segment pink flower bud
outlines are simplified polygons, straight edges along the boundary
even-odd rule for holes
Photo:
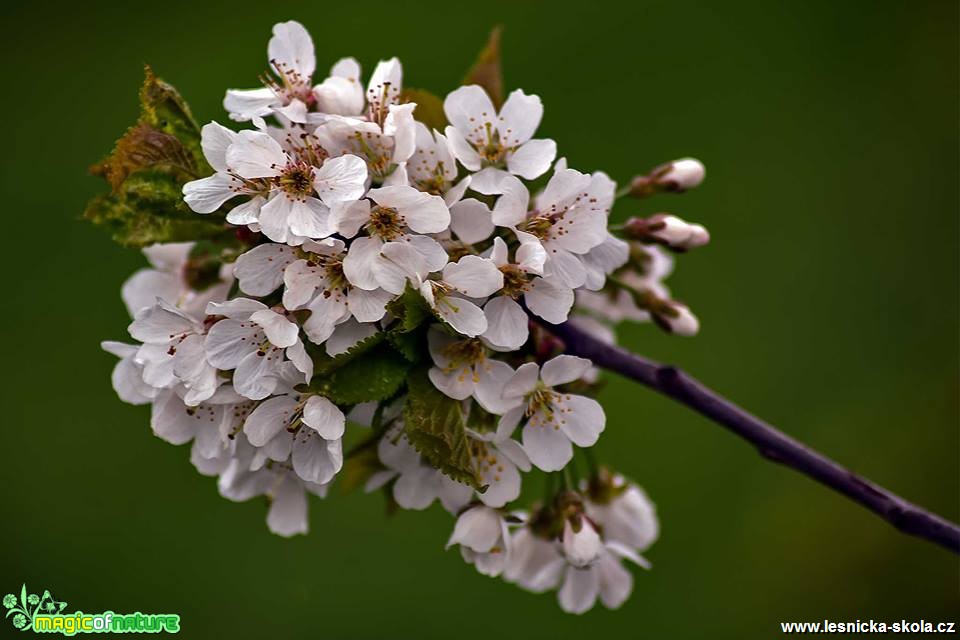
[[[696,335],[699,330],[699,321],[686,305],[675,301],[670,301],[654,312],[654,317],[658,325],[673,334],[686,337],[690,337]]]
[[[662,174],[657,170],[657,182],[667,190],[677,192],[689,190],[699,185],[705,177],[705,167],[699,160],[692,158],[683,158],[670,163]]]

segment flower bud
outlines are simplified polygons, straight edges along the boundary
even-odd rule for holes
[[[603,544],[599,534],[593,524],[583,514],[565,520],[562,538],[563,552],[568,562],[572,565],[578,567],[584,567],[595,561],[603,550]]]
[[[663,304],[658,305],[651,310],[654,321],[662,328],[670,333],[686,337],[695,336],[699,330],[699,321],[686,305],[675,301],[662,301]]]
[[[667,169],[657,180],[664,190],[679,193],[693,188],[699,185],[705,177],[705,167],[699,160],[692,158],[683,158],[672,162],[666,165]]]
[[[647,175],[635,177],[631,182],[630,189],[630,196],[638,198],[647,197],[660,192],[682,193],[699,185],[705,177],[705,167],[699,160],[692,158],[683,158],[658,166]]]
[[[684,251],[706,245],[710,239],[710,235],[706,228],[699,224],[689,223],[676,216],[664,213],[659,213],[645,219],[641,218],[631,218],[624,224],[624,230],[630,238],[644,241],[657,243],[678,251]]]

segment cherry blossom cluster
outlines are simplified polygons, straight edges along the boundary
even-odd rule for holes
[[[481,85],[460,86],[441,101],[446,124],[440,131],[421,121],[417,103],[404,93],[401,63],[395,58],[378,63],[365,85],[356,59],[341,59],[324,79],[316,78],[314,44],[302,24],[276,24],[268,46],[269,71],[261,89],[228,91],[223,105],[241,131],[212,121],[201,128],[201,147],[212,174],[183,184],[183,200],[195,214],[224,217],[224,232],[240,249],[211,249],[200,242],[156,244],[143,250],[151,266],[136,273],[122,286],[134,344],[104,342],[104,349],[120,358],[111,380],[122,401],[150,405],[153,433],[174,445],[191,443],[191,461],[201,473],[217,477],[221,495],[235,501],[267,496],[269,529],[283,537],[308,531],[307,494],[322,496],[354,454],[373,460],[364,480],[367,491],[382,490],[402,509],[423,510],[436,501],[457,518],[449,541],[483,574],[501,577],[533,592],[556,590],[563,610],[581,614],[599,601],[610,609],[622,605],[633,587],[625,562],[648,568],[642,554],[659,535],[654,507],[640,487],[594,463],[590,450],[607,424],[603,408],[594,398],[598,373],[588,360],[566,354],[548,326],[569,321],[611,343],[619,321],[651,321],[679,336],[696,334],[699,321],[663,284],[677,253],[703,245],[710,239],[704,227],[662,213],[611,227],[607,219],[616,199],[687,190],[703,180],[703,166],[692,158],[664,164],[619,190],[604,172],[580,172],[558,157],[556,142],[536,135],[544,111],[540,98],[516,89],[498,106]],[[425,455],[409,433],[404,386],[384,397],[353,403],[340,402],[321,371],[362,355],[367,344],[395,332],[414,301],[424,312],[410,362],[422,362],[430,382],[460,413],[469,469],[477,481],[468,484]],[[525,511],[516,506],[525,473],[543,476],[548,496]],[[571,469],[576,454],[590,472],[578,478]]]

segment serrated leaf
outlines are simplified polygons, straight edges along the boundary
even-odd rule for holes
[[[332,401],[338,404],[358,404],[364,402],[385,400],[395,395],[405,381],[407,373],[411,366],[410,362],[388,345],[380,344],[357,356],[350,362],[334,370],[320,380],[318,384],[312,382],[311,386],[318,389]]]
[[[452,479],[471,486],[478,491],[483,491],[486,487],[481,485],[470,452],[469,441],[464,428],[464,419],[460,403],[437,390],[429,380],[425,366],[411,372],[407,380],[407,398],[404,408],[404,429],[409,442],[430,464]]]
[[[414,118],[427,126],[428,128],[443,132],[448,123],[443,106],[443,100],[438,96],[427,90],[412,88],[403,88],[400,99],[401,103],[413,102],[417,105],[414,112]]]
[[[200,145],[200,129],[188,105],[174,86],[157,77],[149,66],[145,66],[145,78],[139,94],[141,110],[140,122],[145,123],[179,140],[193,155],[202,169],[208,169]]]
[[[470,408],[466,423],[467,427],[479,433],[491,433],[496,431],[500,417],[485,410],[476,402],[471,402]]]
[[[342,367],[381,343],[386,337],[384,332],[379,332],[362,340],[343,353],[330,357],[321,346],[311,343],[307,343],[307,350],[314,362],[314,374],[325,374]]]
[[[498,25],[491,32],[484,48],[480,53],[464,80],[463,85],[475,84],[484,88],[494,104],[499,109],[504,100],[504,86],[501,63],[500,40],[502,27]]]
[[[195,160],[192,155],[179,139],[148,124],[141,122],[129,129],[117,142],[114,150],[107,159],[91,168],[91,173],[106,178],[115,193],[120,191],[125,180],[132,174],[143,169],[151,169],[165,171],[177,176],[180,184],[199,177]],[[177,199],[181,199],[178,190]]]
[[[404,333],[412,331],[418,327],[425,321],[433,317],[433,312],[418,290],[408,285],[402,294],[387,304],[387,311],[398,319],[398,323],[391,327],[391,331],[395,333]]]
[[[387,332],[387,339],[394,348],[405,358],[412,363],[418,363],[422,360],[427,348],[424,331],[419,330],[415,330],[408,332]]]
[[[191,211],[182,200],[183,183],[211,172],[200,148],[200,133],[187,105],[174,88],[156,77],[147,66],[145,80],[140,91],[141,112],[137,123],[128,129],[105,160],[91,168],[91,172],[106,179],[111,187],[111,195],[96,197],[88,203],[84,216],[93,223],[107,227],[116,241],[124,245],[139,247],[155,243],[205,239],[232,233],[224,224],[222,214],[201,216]]]

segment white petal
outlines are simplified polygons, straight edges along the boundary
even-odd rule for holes
[[[269,530],[275,534],[285,537],[307,533],[308,528],[306,495],[301,485],[295,478],[286,477],[273,493],[267,517],[267,523]]]
[[[500,415],[505,413],[517,405],[519,400],[515,398],[503,399],[503,390],[506,382],[513,377],[514,370],[505,362],[488,358],[482,363],[476,366],[479,379],[475,386],[474,396],[480,405],[489,412]],[[516,423],[511,426],[515,427]]]
[[[369,197],[382,206],[394,208],[403,216],[407,225],[414,231],[418,233],[438,233],[445,230],[449,226],[450,218],[449,210],[441,197],[422,192],[408,186],[393,186],[371,189],[368,193]]]
[[[503,391],[504,396],[508,398],[519,398],[524,396],[534,390],[539,376],[539,368],[536,363],[528,362],[520,366],[511,378],[506,384]]]
[[[247,225],[257,223],[259,218],[260,209],[266,200],[261,196],[255,196],[248,201],[240,204],[232,208],[227,214],[226,219],[229,223],[237,225]]]
[[[496,110],[487,93],[479,85],[468,85],[459,88],[448,94],[444,101],[444,110],[448,120],[461,134],[476,144],[485,141],[487,127],[497,128]],[[451,133],[447,132],[448,138]]]
[[[427,508],[437,496],[439,485],[440,472],[430,467],[424,466],[419,466],[415,469],[401,473],[393,488],[393,495],[398,505],[405,509],[420,510]]]
[[[202,420],[203,412],[198,408],[187,407],[176,394],[167,392],[157,399],[151,409],[151,428],[157,436],[174,445],[184,444],[193,438],[197,428]]]
[[[247,320],[254,312],[268,308],[263,303],[246,298],[235,298],[225,302],[209,302],[206,308],[206,315],[218,315],[237,320]]]
[[[235,139],[237,134],[233,131],[212,120],[201,128],[201,147],[207,161],[216,172],[223,172],[227,170],[226,159],[226,150]]]
[[[235,390],[243,396],[252,400],[260,400],[266,398],[274,392],[279,382],[277,375],[282,363],[282,351],[278,349],[270,349],[266,352],[253,351],[244,356],[237,366],[234,372],[233,382]]]
[[[325,113],[349,116],[359,115],[363,111],[364,101],[364,91],[357,80],[340,77],[331,76],[314,88],[314,94],[316,98],[318,110]]]
[[[317,296],[309,306],[311,313],[310,317],[303,323],[303,328],[310,341],[316,344],[321,344],[328,340],[337,326],[349,318],[349,310],[340,298]]]
[[[491,211],[487,205],[475,199],[469,198],[455,203],[450,206],[450,214],[451,218],[450,225],[451,231],[463,242],[470,244],[480,242],[490,237],[495,228],[491,218]]]
[[[598,573],[594,568],[577,569],[572,567],[567,570],[563,585],[558,594],[558,599],[561,607],[566,613],[581,614],[593,607],[599,592],[599,580]]]
[[[356,288],[349,292],[347,300],[348,308],[358,322],[376,322],[382,319],[386,312],[386,305],[394,296],[388,292],[378,288],[372,291]]]
[[[467,170],[472,171],[478,171],[481,167],[481,158],[479,154],[476,150],[459,130],[452,126],[447,126],[445,130],[445,136],[447,137],[451,150],[454,155]]]
[[[141,269],[136,272],[125,281],[121,289],[121,296],[130,316],[135,317],[138,312],[155,304],[158,297],[172,306],[176,306],[180,299],[183,287],[179,276],[154,269]]]
[[[504,146],[511,147],[527,142],[533,136],[543,117],[543,105],[538,95],[526,95],[522,90],[518,89],[510,93],[500,110],[497,128]],[[554,160],[551,156],[548,166]]]
[[[178,334],[195,332],[198,328],[195,320],[162,300],[156,302],[153,306],[142,309],[137,313],[133,322],[129,325],[128,330],[131,336],[140,342],[159,344],[165,344]]]
[[[257,348],[256,337],[260,332],[259,327],[250,322],[244,322],[228,319],[218,321],[211,327],[205,341],[205,351],[209,362],[214,366],[220,369],[227,370],[235,368],[242,359]]]
[[[256,117],[260,117],[271,114],[271,106],[278,103],[278,99],[272,89],[266,87],[252,90],[228,90],[223,101],[223,108],[230,113],[232,120],[246,121]]]
[[[524,294],[524,299],[529,309],[538,316],[553,324],[560,324],[566,320],[574,301],[573,291],[559,283],[547,278],[534,278],[530,290]]]
[[[330,481],[342,467],[343,461],[341,440],[325,440],[313,430],[301,428],[294,437],[291,456],[293,467],[298,476],[305,481],[324,484]]]
[[[328,207],[336,203],[358,200],[364,193],[367,176],[367,164],[360,158],[353,155],[345,155],[326,160],[316,173],[314,179],[314,187],[320,198]]]
[[[500,452],[490,447],[487,459],[480,461],[480,474],[482,483],[488,485],[487,491],[479,495],[480,500],[489,507],[500,508],[519,497],[521,488],[521,481],[520,474],[516,466]]]
[[[458,291],[471,298],[481,298],[489,296],[503,287],[503,275],[492,260],[473,255],[466,255],[457,262],[447,264],[443,271],[443,278],[445,282],[451,285]]]
[[[592,365],[591,361],[583,358],[567,355],[560,355],[550,360],[543,365],[541,371],[541,378],[545,384],[552,387],[571,382],[580,378],[589,370]]]
[[[217,210],[228,200],[237,195],[233,188],[235,183],[228,175],[217,173],[208,177],[188,182],[183,186],[182,191],[186,204],[195,212],[205,214],[211,213]]]
[[[243,425],[243,431],[250,443],[258,448],[265,445],[290,424],[293,412],[298,401],[289,396],[277,396],[266,400],[258,405],[247,417]]]
[[[259,131],[245,130],[237,133],[237,138],[229,147],[226,154],[226,161],[229,168],[244,178],[253,178],[272,177],[278,175],[287,163],[287,157],[279,143],[269,135]]]
[[[273,292],[284,282],[284,269],[295,259],[291,248],[285,245],[272,243],[267,243],[258,246],[238,257],[234,267],[234,273],[238,280],[241,291],[249,295],[258,296],[265,296]]]
[[[383,243],[377,238],[364,237],[355,239],[350,245],[347,256],[343,259],[343,269],[346,277],[352,285],[361,289],[372,290],[380,288],[374,271],[374,263],[378,260]]]
[[[273,63],[279,65],[281,71],[289,70],[295,72],[302,81],[309,81],[315,69],[315,54],[313,41],[303,25],[295,21],[274,24],[273,35],[268,44],[268,59]]]
[[[370,201],[365,199],[355,202],[339,203],[334,205],[332,209],[332,216],[337,233],[346,238],[352,238],[358,233],[361,227],[369,221],[370,213]]]
[[[325,397],[314,395],[307,400],[303,413],[303,423],[314,429],[326,440],[334,440],[342,437],[345,429],[345,417],[338,407]]]
[[[296,310],[308,304],[313,298],[318,288],[324,288],[326,281],[323,268],[304,259],[300,259],[288,264],[282,274],[282,281],[284,285],[284,289],[282,302],[284,307],[289,310]],[[286,246],[284,245],[271,245],[275,246]]]
[[[596,566],[596,570],[599,574],[600,590],[600,599],[604,606],[610,609],[617,609],[628,599],[633,587],[633,578],[630,572],[623,567],[609,552],[601,557]]]
[[[579,257],[562,249],[554,249],[549,254],[549,259],[546,263],[544,273],[571,289],[579,288],[585,283],[587,274],[584,266]]]
[[[290,347],[296,342],[298,334],[299,328],[295,323],[291,322],[283,315],[277,313],[269,309],[264,309],[251,315],[250,320],[261,326],[268,339],[273,345],[283,348]]]
[[[489,301],[484,307],[484,312],[487,319],[487,330],[482,334],[483,338],[495,347],[512,351],[519,349],[528,340],[528,317],[518,303],[506,296],[498,296]]]
[[[546,425],[541,424],[533,425],[528,423],[522,430],[522,444],[533,465],[544,471],[560,471],[573,458],[573,452],[571,443],[565,434],[550,424]]]
[[[557,152],[556,143],[550,139],[535,139],[525,143],[507,157],[507,168],[513,173],[527,180],[534,180],[545,173],[553,162]]]
[[[465,367],[451,371],[446,371],[436,367],[432,367],[428,372],[428,376],[436,388],[447,396],[456,400],[463,400],[469,397],[473,393],[475,384],[473,378],[473,370],[469,367]]]
[[[487,327],[486,317],[481,309],[473,303],[465,299],[449,295],[445,295],[437,299],[435,309],[439,316],[459,333],[468,337],[475,337],[483,333]]]
[[[562,403],[565,411],[561,420],[561,429],[571,441],[581,447],[589,447],[594,445],[605,426],[605,415],[601,406],[596,400],[578,395],[565,396]]]
[[[499,541],[501,533],[500,517],[496,510],[483,506],[477,506],[469,509],[459,516],[452,534],[447,544],[447,548],[455,544],[465,546],[477,552],[487,552]]]

